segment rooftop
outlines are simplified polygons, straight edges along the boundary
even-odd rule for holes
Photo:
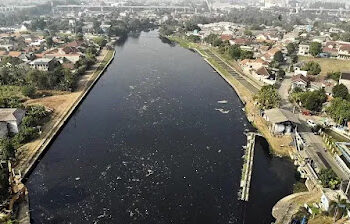
[[[5,109],[0,109],[0,122],[13,121],[15,121],[21,117],[25,113],[24,110],[20,109],[12,108],[3,108]]]
[[[296,115],[289,111],[283,109],[275,108],[273,109],[267,110],[264,112],[270,122],[275,123],[281,123],[285,122],[290,121],[297,124],[300,124],[300,122]]]

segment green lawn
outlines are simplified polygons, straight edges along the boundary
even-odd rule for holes
[[[322,70],[321,72],[321,76],[325,76],[328,74],[326,73],[335,72],[350,72],[350,61],[348,60],[341,60],[326,58],[316,58],[303,56],[299,56],[299,61],[306,61],[306,62],[310,61],[314,61],[320,64]]]

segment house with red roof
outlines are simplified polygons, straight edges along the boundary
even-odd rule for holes
[[[303,90],[307,90],[306,89],[308,85],[308,78],[300,74],[298,75],[296,75],[292,77],[291,82],[292,83],[291,88],[293,91],[295,88],[299,88]]]

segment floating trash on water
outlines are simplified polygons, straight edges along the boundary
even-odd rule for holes
[[[220,101],[216,101],[220,104],[227,104],[229,102],[226,100],[222,100]]]
[[[155,172],[149,169],[147,171],[146,177],[147,177],[153,174]]]
[[[221,153],[221,150],[218,150],[218,153]]]
[[[136,88],[133,86],[129,86],[129,88],[133,90],[134,89]]]
[[[221,108],[217,109],[219,108],[215,108],[215,110],[220,112],[224,114],[227,114],[231,111],[229,110],[225,110]]]
[[[80,177],[76,177],[75,179],[76,181],[80,180]]]

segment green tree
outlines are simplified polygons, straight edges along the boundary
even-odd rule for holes
[[[85,40],[84,39],[83,34],[82,33],[78,33],[76,36],[76,40],[81,41]]]
[[[48,36],[44,39],[46,40],[46,43],[49,49],[50,48],[52,47],[54,43],[52,37],[53,36]]]
[[[341,74],[341,72],[331,72],[327,74],[327,78],[333,79],[334,80],[338,82],[340,78]]]
[[[341,34],[340,38],[342,41],[349,42],[350,40],[350,32],[346,32],[346,33]]]
[[[338,97],[343,99],[347,99],[349,94],[347,87],[343,84],[339,84],[335,86],[334,86],[332,90],[333,94],[334,97]]]
[[[322,186],[326,188],[337,189],[341,181],[339,177],[336,175],[332,169],[322,169],[319,174],[319,179],[321,180]]]
[[[15,151],[16,151],[10,139],[6,138],[2,138],[1,140],[0,138],[0,152],[1,156],[0,161],[3,160],[7,160],[16,158],[15,157]]]
[[[307,73],[310,75],[316,75],[320,74],[321,70],[321,66],[317,62],[311,61],[309,62],[308,62],[304,65],[302,69],[309,72]]]
[[[214,40],[212,44],[214,47],[220,47],[223,43],[223,41],[219,38],[218,38]]]
[[[241,50],[240,60],[241,58],[241,60],[248,59],[253,59],[254,55],[255,54],[251,51],[249,51]]]
[[[252,31],[247,29],[244,31],[244,35],[249,36],[247,37],[252,37],[253,35]]]
[[[95,33],[99,33],[101,29],[100,30],[101,22],[99,20],[95,19],[93,21],[93,28]]]
[[[192,21],[189,21],[185,23],[185,30],[188,31],[192,31],[196,30],[200,31],[201,30],[199,26]]]
[[[234,45],[230,47],[228,51],[228,53],[230,56],[232,58],[236,60],[240,59],[241,55],[241,50],[239,46],[238,45]]]
[[[270,85],[266,86],[263,86],[258,93],[256,97],[257,101],[262,109],[269,109],[273,108],[278,107],[281,101],[281,97],[279,95],[277,90],[274,86]]]
[[[23,95],[31,98],[35,96],[36,90],[36,88],[32,85],[27,85],[23,87],[22,88],[22,93]]]
[[[200,41],[200,37],[199,36],[191,35],[187,37],[188,40],[195,43],[199,43]]]
[[[13,139],[14,144],[18,147],[22,144],[28,143],[29,142],[39,137],[39,132],[37,128],[32,127],[22,126],[18,134],[17,133]]]
[[[312,42],[310,46],[310,54],[315,57],[321,53],[322,53],[322,45],[320,43],[316,42]]]
[[[292,55],[296,53],[296,48],[294,43],[289,43],[286,48],[287,48],[288,54],[288,55]]]
[[[94,39],[94,42],[102,48],[106,46],[107,42],[107,40],[103,37],[98,37]]]
[[[327,99],[327,96],[324,90],[325,89],[321,89],[316,91],[300,92],[296,92],[292,93],[292,97],[296,102],[300,103],[307,109],[313,111],[321,111],[322,109],[323,103],[325,103]]]
[[[0,201],[4,201],[9,198],[8,197],[10,192],[9,191],[10,184],[9,183],[9,172],[7,164],[2,164],[2,169],[0,169]]]
[[[292,63],[297,63],[298,61],[298,56],[294,54],[292,55],[291,56]]]
[[[332,100],[331,104],[327,109],[326,111],[331,118],[335,120],[338,124],[343,124],[347,121],[350,121],[350,102],[341,98],[336,98]]]
[[[278,73],[277,71],[277,76],[282,79],[285,77],[286,73],[283,69],[279,69]]]
[[[327,96],[323,88],[321,90],[309,92],[306,99],[304,103],[306,109],[313,111],[321,111],[323,103],[325,103],[327,99]]]
[[[219,39],[218,35],[214,34],[212,34],[208,35],[208,36],[204,38],[204,42],[208,43],[209,44],[214,45],[214,41],[215,41]]]
[[[274,56],[273,60],[274,62],[283,63],[284,61],[284,57],[282,52],[281,51],[277,51]]]

